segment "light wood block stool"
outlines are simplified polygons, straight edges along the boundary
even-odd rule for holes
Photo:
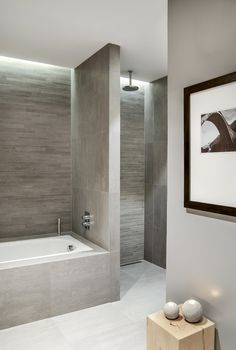
[[[159,312],[149,315],[147,319],[147,350],[214,350],[214,342],[215,326],[213,322],[205,318],[201,322],[194,324],[189,323],[185,321],[180,311],[180,317],[176,320],[168,320],[164,315],[163,311],[159,311]]]

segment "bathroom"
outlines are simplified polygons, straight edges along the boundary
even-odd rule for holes
[[[165,202],[159,204],[151,198],[152,186],[158,186],[157,178],[166,183],[166,145],[163,149],[165,161],[161,166],[162,178],[156,174],[154,179],[151,173],[152,161],[159,161],[157,156],[150,153],[154,137],[150,130],[159,130],[159,124],[166,123],[166,77],[151,83],[120,78],[120,46],[108,44],[73,70],[66,68],[3,57],[0,58],[1,106],[1,192],[4,199],[1,210],[1,252],[0,277],[6,282],[1,284],[0,293],[4,301],[0,325],[5,328],[102,304],[120,300],[120,266],[147,260],[165,268],[166,213],[158,213],[165,221],[156,232],[163,237],[156,237],[163,245],[163,253],[156,256],[152,255],[153,235],[151,202],[166,211],[166,196],[159,197]],[[125,83],[130,87],[134,83],[138,83],[136,91],[125,91]],[[163,109],[159,113],[155,110],[159,98]],[[159,146],[166,143],[166,127]],[[11,285],[11,292],[6,294],[5,287]],[[154,123],[155,118],[156,128],[149,124]]]
[[[97,2],[75,0],[46,2],[3,0],[0,4],[0,280],[0,350],[7,350],[85,350],[153,350],[162,338],[150,323],[158,324],[157,313],[171,332],[177,332],[180,324],[194,333],[198,329],[197,350],[232,350],[235,346],[234,314],[236,285],[234,280],[235,252],[235,150],[229,148],[223,154],[213,153],[211,143],[193,148],[202,142],[202,126],[212,114],[222,117],[227,110],[231,121],[227,140],[236,140],[234,132],[236,82],[235,49],[235,4],[230,0],[188,0],[151,0],[147,2],[130,1],[125,3],[105,0]],[[189,299],[201,304],[201,319],[189,321],[184,313],[182,305]],[[171,322],[164,310],[169,301],[178,311]],[[199,158],[205,163],[203,168],[194,166]],[[220,158],[227,165],[213,168]],[[194,171],[202,172],[201,182]],[[223,183],[211,190],[223,177]],[[194,108],[202,108],[201,112],[193,113]],[[214,136],[218,145],[224,141]],[[214,168],[216,175],[208,178]],[[202,200],[208,193],[213,197]],[[193,189],[198,199],[193,200]],[[215,98],[219,92],[224,98]],[[204,330],[210,324],[210,332]]]

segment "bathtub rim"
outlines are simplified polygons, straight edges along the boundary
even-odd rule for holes
[[[43,256],[23,259],[19,260],[14,260],[6,262],[0,262],[0,270],[4,270],[6,269],[26,266],[52,262],[59,261],[82,258],[88,256],[107,253],[108,254],[110,252],[83,237],[71,231],[72,232],[62,232],[61,236],[69,235],[90,247],[93,250],[79,252],[73,251],[68,254],[63,254]],[[0,240],[0,244],[3,243],[22,240],[33,239],[48,238],[53,237],[57,238],[57,234],[44,234],[46,235],[27,236],[21,237],[20,239]]]

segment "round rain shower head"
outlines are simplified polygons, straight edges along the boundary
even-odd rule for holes
[[[125,91],[130,91],[128,92],[132,91],[136,91],[140,88],[137,86],[132,85],[132,71],[130,71],[132,70],[128,71],[129,75],[129,85],[124,86],[123,89]]]
[[[140,88],[138,86],[134,86],[126,85],[128,86],[124,86],[123,89],[125,91],[136,91]]]

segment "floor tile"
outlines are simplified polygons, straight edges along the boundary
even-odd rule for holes
[[[61,350],[71,350],[73,349],[68,342],[64,337],[51,319],[47,319],[35,322],[27,324],[14,327],[4,330],[0,331],[0,349],[3,350]]]
[[[51,318],[15,327],[0,331],[0,350],[98,350],[146,350],[146,316],[151,313],[156,311],[162,307],[165,301],[165,270],[147,262],[144,261],[140,263],[121,267],[121,300],[114,303],[110,303],[66,314]]]

